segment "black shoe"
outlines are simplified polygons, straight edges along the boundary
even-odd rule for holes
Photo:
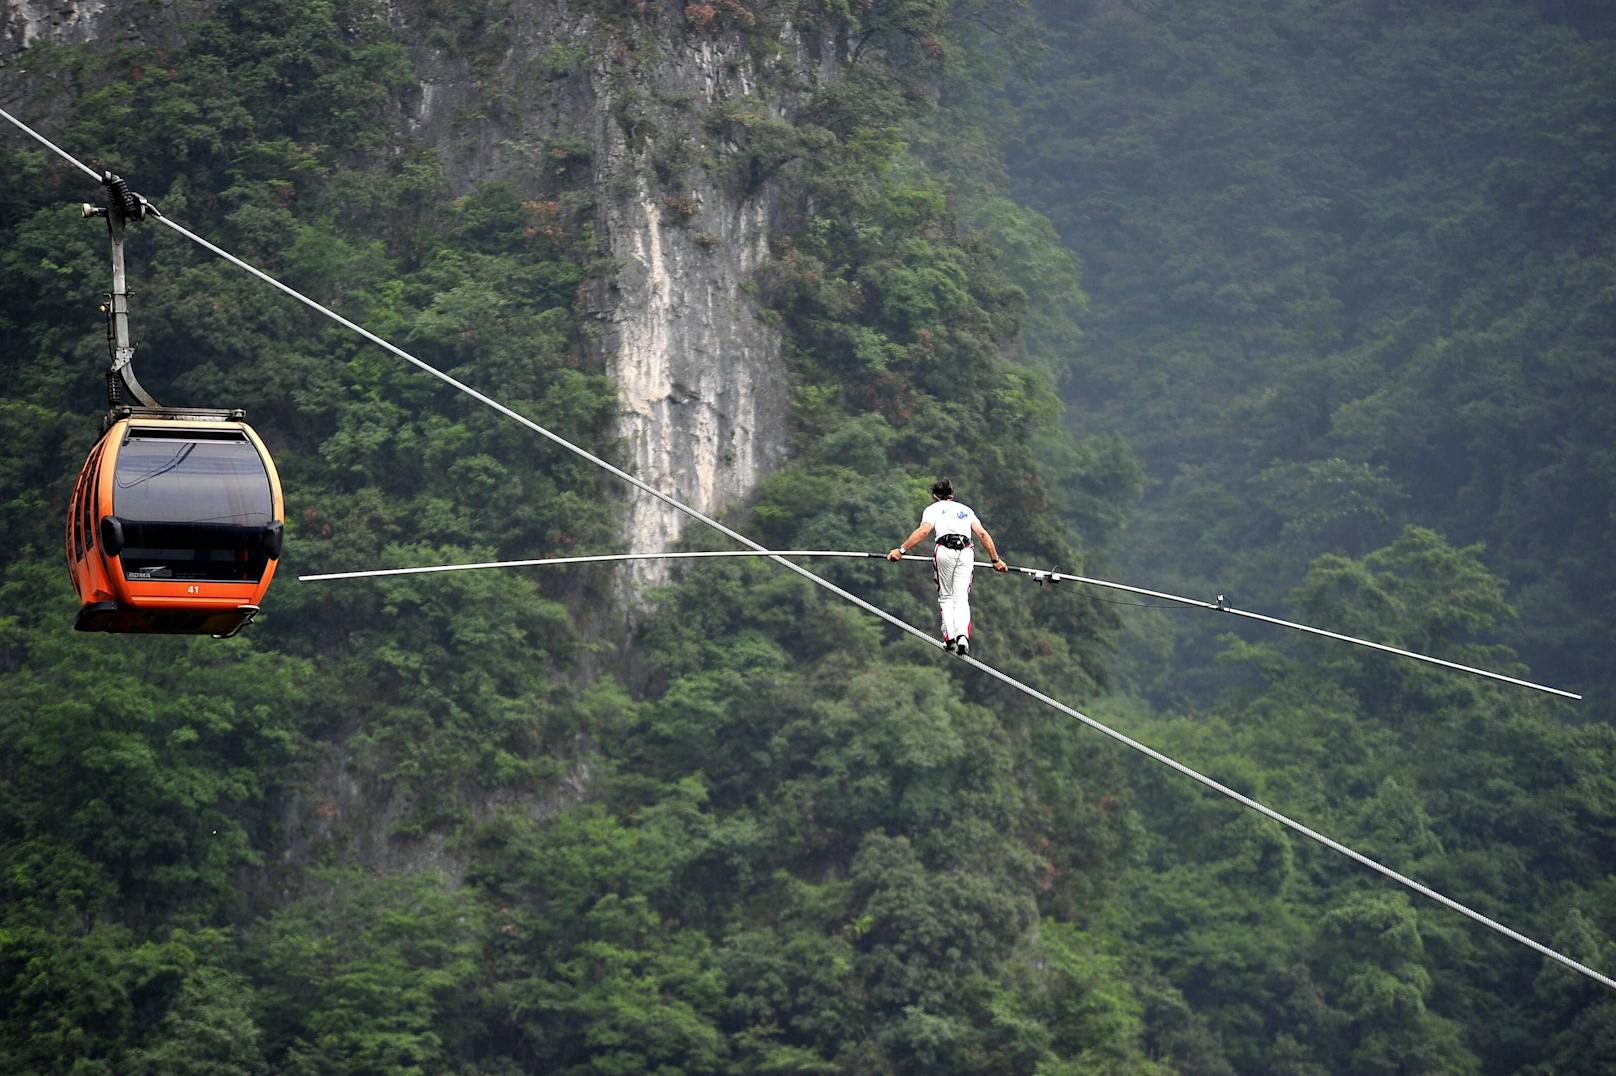
[[[946,652],[953,653],[957,652],[956,649],[956,641],[951,639],[945,639],[944,644],[944,649]]]
[[[961,637],[956,640],[955,652],[963,657],[969,655],[969,640],[965,637]]]

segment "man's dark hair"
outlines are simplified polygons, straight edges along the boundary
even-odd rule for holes
[[[954,489],[951,480],[947,478],[943,478],[936,481],[931,487],[931,493],[936,497],[940,499],[946,499],[954,497]]]

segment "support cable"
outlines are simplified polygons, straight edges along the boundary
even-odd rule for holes
[[[430,365],[153,211],[158,219],[182,235],[397,356],[646,493],[875,616],[938,651],[944,646],[937,638],[768,549],[703,512],[680,501]],[[1147,746],[969,655],[952,655],[985,674],[1230,799],[1494,931],[1615,991],[1615,980],[1419,883]],[[1,109],[3,116],[93,177],[94,173]]]

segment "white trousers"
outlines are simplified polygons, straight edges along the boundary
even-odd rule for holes
[[[938,591],[938,601],[941,617],[942,634],[945,642],[961,636],[969,638],[971,621],[969,605],[969,596],[974,565],[974,549],[969,546],[958,551],[938,544],[934,549],[934,570]]]

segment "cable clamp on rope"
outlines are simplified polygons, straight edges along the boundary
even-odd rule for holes
[[[101,178],[103,185],[107,187],[110,197],[116,201],[120,210],[128,220],[137,222],[143,220],[149,204],[145,198],[132,191],[125,180],[110,171],[104,171]]]

